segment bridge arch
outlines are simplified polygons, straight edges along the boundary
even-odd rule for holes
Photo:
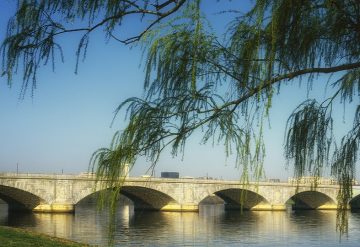
[[[270,207],[268,200],[258,193],[250,190],[237,188],[229,188],[216,191],[212,194],[217,196],[223,200],[225,205],[226,210],[236,209],[251,210],[261,210]],[[209,197],[207,196],[201,200],[199,204],[200,204]]]
[[[354,210],[359,210],[360,208],[360,194],[355,196],[350,200],[349,204],[351,209]]]
[[[336,200],[329,195],[323,192],[319,191],[311,190],[306,190],[308,191],[303,191],[296,193],[289,198],[286,202],[287,205],[291,205],[292,209],[297,210],[321,209],[336,209],[337,205]]]
[[[120,190],[120,194],[125,196],[133,202],[134,206],[134,210],[160,210],[171,205],[176,205],[177,201],[170,196],[160,191],[151,188],[140,186],[133,186],[123,185]],[[110,192],[111,189],[108,188],[101,191],[97,191],[87,195],[87,196],[82,198],[76,202],[76,204],[80,203],[84,199],[95,194],[103,192],[107,190]]]
[[[37,207],[39,205],[45,203],[45,200],[44,200],[38,196],[30,192],[20,189],[13,187],[8,186],[0,185],[0,198],[8,204],[8,209],[11,211],[30,211]]]

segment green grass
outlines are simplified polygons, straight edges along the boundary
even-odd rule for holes
[[[61,247],[65,246],[74,247],[85,246],[89,245],[82,244],[67,240],[48,236],[48,235],[41,234],[28,231],[20,229],[0,226],[0,246],[13,247],[20,247],[18,246],[25,247],[30,247],[34,246],[38,247],[45,246],[52,246],[56,247],[57,246]]]

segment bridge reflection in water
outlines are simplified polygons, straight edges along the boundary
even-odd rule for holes
[[[242,184],[236,181],[193,179],[140,178],[132,177],[126,179],[121,189],[120,193],[129,198],[133,203],[135,210],[187,211],[199,211],[199,205],[204,203],[211,198],[217,197],[224,201],[225,209],[266,210],[274,211],[286,209],[289,204],[295,209],[337,209],[337,194],[339,186],[330,184],[320,184],[315,187],[309,184],[277,183],[262,182],[246,184]],[[74,212],[77,205],[87,198],[95,195],[103,189],[99,184],[95,187],[95,178],[91,176],[31,174],[16,174],[2,173],[0,177],[0,198],[8,203],[10,211],[16,211],[25,210],[39,212]],[[354,196],[348,207],[359,208],[360,202],[360,186],[353,186]]]
[[[242,245],[265,246],[335,246],[339,244],[339,236],[335,230],[336,211],[330,210],[274,211],[245,211],[241,215],[240,211],[224,211],[224,205],[200,205],[199,213],[191,212],[182,213],[174,212],[141,211],[135,213],[131,205],[119,206],[115,217],[117,224],[115,234],[115,243],[119,246],[205,246],[237,246]],[[0,225],[8,225],[27,229],[77,241],[105,246],[108,239],[108,215],[107,211],[97,212],[94,204],[79,203],[74,214],[60,213],[54,214],[32,213],[23,214],[16,212],[9,212],[0,204]],[[356,246],[359,240],[360,232],[360,214],[350,212],[349,223],[349,236],[341,241],[343,246]]]

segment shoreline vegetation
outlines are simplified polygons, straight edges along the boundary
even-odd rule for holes
[[[54,237],[44,234],[34,232],[18,228],[14,228],[10,227],[0,226],[0,246],[15,247],[21,246],[24,247],[28,247],[37,246],[35,247],[43,246],[62,247],[67,246],[71,247],[90,246],[86,244],[80,243],[65,239]]]

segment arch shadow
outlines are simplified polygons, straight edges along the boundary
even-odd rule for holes
[[[294,210],[305,210],[326,209],[336,209],[337,205],[335,201],[327,195],[321,192],[317,191],[305,191],[297,193],[290,198],[286,201],[286,205]]]
[[[263,206],[268,205],[269,205],[269,202],[262,196],[252,191],[244,189],[227,189],[219,191],[218,191],[214,193],[214,194],[222,199],[225,203],[225,210],[240,210],[238,209],[247,210],[262,210]]]
[[[97,204],[101,193],[105,193],[105,198],[109,196],[110,196],[111,190],[109,189],[104,189],[106,190],[97,191],[93,193],[86,196],[76,203],[75,206],[92,205],[93,203],[93,205]],[[120,192],[120,195],[118,199],[118,205],[132,205],[133,203],[131,200],[122,194]]]
[[[43,199],[29,192],[19,189],[12,187],[1,185],[0,186],[0,198],[8,204],[8,210],[11,211],[31,211],[37,206],[45,202]]]
[[[360,194],[356,196],[351,199],[349,203],[350,207],[352,211],[358,211],[356,212],[360,211]]]
[[[144,187],[138,186],[122,186],[119,193],[127,198],[119,199],[126,202],[128,198],[131,201],[134,207],[134,210],[161,210],[165,206],[169,204],[175,204],[177,203],[173,198],[166,194],[162,192],[152,189]],[[106,189],[104,190],[95,192],[89,195],[77,202],[75,206],[80,204],[85,202],[83,201],[89,200],[96,203],[96,199],[89,199],[92,197],[97,197],[101,193],[111,193],[111,189]]]

